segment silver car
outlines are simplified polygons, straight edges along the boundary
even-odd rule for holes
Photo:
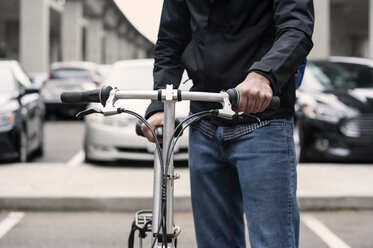
[[[67,116],[75,116],[76,112],[82,111],[86,108],[87,104],[83,103],[73,104],[63,104],[60,99],[60,96],[63,91],[71,91],[88,90],[97,88],[101,80],[101,76],[98,71],[98,67],[95,63],[78,61],[74,61],[70,62],[58,62],[51,64],[49,77],[43,84],[41,91],[44,103],[45,103],[48,115],[55,115],[57,114]]]
[[[135,132],[136,118],[130,115],[125,114],[109,117],[104,117],[99,114],[93,114],[86,117],[85,121],[86,125],[85,142],[84,141],[85,158],[87,162],[100,161],[130,160],[143,161],[150,161],[154,159],[155,144],[149,142],[143,137],[137,136]],[[150,59],[144,60],[132,60],[122,61],[115,63],[104,81],[107,85],[118,87],[121,90],[151,90],[153,86],[153,80],[152,73],[154,60]],[[143,115],[150,102],[149,100],[119,100],[116,104],[117,107],[123,107]],[[188,134],[186,130],[176,145],[174,157],[175,161],[186,161],[188,157],[187,152],[188,142],[187,140]],[[189,110],[189,102],[181,102],[176,104],[176,118],[183,119],[187,117]],[[191,80],[180,86],[180,90],[189,90],[191,86]],[[87,108],[100,108],[102,105],[94,104],[90,104]],[[183,80],[187,78],[184,74]]]

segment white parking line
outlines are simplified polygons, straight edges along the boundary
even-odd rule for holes
[[[342,240],[328,228],[319,220],[314,216],[310,214],[301,214],[301,219],[304,224],[318,236],[331,248],[352,248]]]
[[[19,223],[21,219],[25,216],[25,213],[21,212],[12,212],[1,222],[0,223],[0,239],[8,232],[18,223]]]
[[[67,163],[67,166],[72,167],[79,165],[84,162],[84,157],[85,155],[83,150],[81,150],[73,156]]]

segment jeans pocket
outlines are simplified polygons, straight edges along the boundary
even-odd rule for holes
[[[285,126],[283,127],[289,126],[291,127],[293,123],[293,117],[286,117],[288,118],[283,118],[270,120],[269,125],[270,125]]]

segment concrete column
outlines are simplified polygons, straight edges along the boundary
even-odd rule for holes
[[[369,35],[369,57],[373,59],[373,0],[370,0],[369,3]]]
[[[314,46],[309,56],[310,58],[315,59],[324,59],[330,57],[330,0],[314,0],[315,16],[315,27],[313,37]]]
[[[120,37],[119,51],[120,57],[121,60],[126,59],[130,59],[130,48],[131,50],[128,40],[124,37]]]
[[[82,60],[83,53],[82,48],[83,50],[83,31],[82,27],[83,21],[83,2],[78,0],[66,0],[62,21],[62,60],[66,61],[67,60]]]
[[[20,61],[28,72],[45,72],[48,70],[49,62],[49,33],[50,17],[49,0],[20,0]]]
[[[119,59],[119,37],[116,31],[117,30],[107,30],[105,36],[105,63],[109,64],[113,63]]]
[[[129,44],[129,55],[130,59],[136,59],[137,57],[137,47],[135,43],[135,41],[130,41]]]
[[[143,48],[139,46],[137,48],[137,58],[142,59],[146,58],[147,56],[146,50]]]
[[[102,63],[102,46],[104,34],[104,28],[103,19],[99,18],[90,18],[89,20],[88,18],[88,23],[86,33],[86,50],[87,60],[90,61],[97,63]]]

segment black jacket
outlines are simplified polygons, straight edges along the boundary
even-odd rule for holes
[[[224,89],[233,88],[243,81],[249,72],[254,71],[263,75],[270,80],[274,95],[280,96],[281,102],[280,108],[274,111],[266,111],[256,115],[263,120],[289,116],[294,114],[295,90],[294,75],[298,66],[308,54],[313,46],[311,38],[313,31],[314,19],[313,0],[164,0],[161,21],[155,51],[154,80],[154,89],[165,88],[165,84],[173,84],[175,89],[179,86],[182,73],[185,67],[194,84],[191,90],[200,91],[218,92]],[[195,113],[205,109],[220,108],[220,104],[201,102],[191,102],[191,111]],[[163,107],[162,103],[153,101],[146,111],[146,118],[157,112],[162,111]]]

